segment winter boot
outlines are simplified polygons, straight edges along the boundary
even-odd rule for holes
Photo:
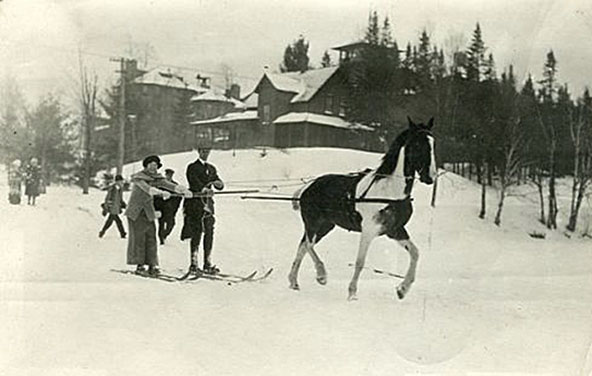
[[[149,275],[155,277],[159,276],[160,274],[160,269],[156,266],[150,266],[148,272]]]
[[[211,265],[209,262],[204,264],[204,268],[203,269],[204,273],[211,274],[216,274],[220,272],[220,269],[218,268],[214,265]]]
[[[140,265],[137,265],[135,272],[137,274],[144,274],[146,272],[146,268],[145,270],[144,265],[138,264]]]

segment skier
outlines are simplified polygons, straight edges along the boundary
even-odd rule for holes
[[[207,162],[211,149],[211,145],[207,143],[203,143],[197,149],[199,157],[196,161],[188,165],[186,175],[190,191],[202,195],[202,197],[186,198],[184,202],[184,223],[181,235],[181,240],[190,239],[190,273],[198,273],[198,251],[202,233],[204,234],[203,245],[204,255],[203,272],[211,274],[215,274],[219,272],[218,268],[212,264],[211,255],[213,243],[214,227],[215,223],[213,193],[212,187],[222,191],[224,184],[220,178],[214,165]]]
[[[166,239],[172,231],[175,225],[175,220],[176,214],[181,202],[181,197],[172,197],[167,200],[165,200],[157,195],[154,199],[155,210],[160,212],[162,215],[158,219],[159,224],[158,229],[158,237],[161,245],[163,245]],[[175,184],[179,184],[173,180],[174,170],[170,169],[165,169],[165,178],[169,181]]]
[[[108,215],[103,227],[99,233],[99,238],[103,237],[105,233],[111,226],[115,222],[119,231],[121,238],[126,238],[126,233],[119,215],[126,206],[126,204],[123,199],[123,191],[124,179],[120,174],[116,175],[114,183],[109,188],[103,204],[102,203],[103,213]]]
[[[38,159],[34,157],[30,159],[30,164],[26,167],[25,172],[25,195],[27,195],[27,204],[35,206],[36,197],[40,195],[40,190],[41,168],[38,164]]]
[[[176,192],[181,193],[186,197],[191,197],[192,193],[186,188],[166,180],[157,170],[162,166],[159,156],[152,155],[145,158],[142,162],[144,169],[130,177],[133,185],[128,207],[125,214],[128,218],[128,224],[129,236],[127,252],[127,265],[137,265],[136,273],[145,273],[145,265],[149,266],[148,273],[153,276],[160,274],[157,250],[155,221],[156,215],[153,200],[153,196],[161,196],[165,199],[170,198],[171,193],[162,189],[166,189]]]

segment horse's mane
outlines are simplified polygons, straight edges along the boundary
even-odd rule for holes
[[[410,135],[411,129],[407,129],[402,132],[395,138],[386,154],[383,156],[381,165],[377,169],[375,175],[375,179],[379,180],[386,177],[394,172],[396,168],[399,155],[401,149],[406,143]]]

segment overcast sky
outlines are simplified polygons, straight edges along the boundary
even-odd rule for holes
[[[578,94],[585,85],[592,84],[592,1],[587,0],[357,0],[50,0],[0,0],[0,74],[16,77],[30,102],[47,90],[67,95],[78,72],[77,50],[82,50],[85,64],[96,71],[103,86],[111,80],[116,66],[108,57],[124,55],[132,49],[139,55],[150,49],[149,66],[162,64],[193,68],[206,74],[220,72],[223,65],[231,67],[246,91],[250,83],[261,75],[264,65],[276,70],[281,60],[285,46],[302,34],[310,41],[309,55],[313,64],[318,66],[323,52],[331,47],[361,38],[370,10],[376,10],[381,17],[388,15],[391,19],[396,40],[402,48],[410,41],[416,44],[420,32],[425,28],[436,44],[448,50],[461,39],[465,49],[477,21],[481,24],[485,44],[496,59],[498,73],[509,64],[514,65],[520,79],[529,71],[536,77],[540,75],[547,50],[554,49],[559,65],[559,78]]]

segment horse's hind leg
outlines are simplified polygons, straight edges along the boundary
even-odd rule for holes
[[[318,242],[336,226],[331,223],[326,223],[319,227],[319,228],[315,234],[313,240],[308,248],[309,253],[314,262],[317,275],[316,280],[319,284],[324,285],[327,283],[327,273],[324,264],[314,249],[314,245]]]
[[[291,270],[288,277],[290,285],[289,287],[295,290],[299,290],[299,287],[297,279],[300,266],[301,266],[302,260],[307,251],[309,247],[309,242],[305,233],[300,243],[299,244],[296,256],[292,264]]]
[[[410,289],[415,279],[416,269],[418,261],[419,256],[419,252],[418,248],[414,244],[414,243],[407,239],[408,240],[397,240],[399,244],[405,248],[408,252],[410,256],[410,260],[409,267],[406,274],[404,279],[399,285],[396,289],[397,295],[399,299],[403,299]]]

